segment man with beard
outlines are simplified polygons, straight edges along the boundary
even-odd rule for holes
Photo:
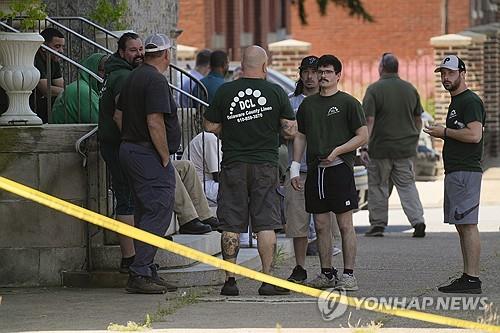
[[[461,277],[454,280],[449,284],[438,288],[439,291],[446,293],[469,293],[478,294],[482,292],[479,276],[480,268],[480,239],[477,225],[478,219],[482,172],[481,162],[483,151],[483,129],[486,117],[483,102],[475,93],[468,89],[465,81],[466,69],[464,62],[458,57],[453,54],[445,57],[435,72],[440,72],[443,87],[448,90],[451,96],[445,127],[437,125],[425,127],[424,131],[430,135],[444,140],[443,157],[445,173],[444,188],[444,222],[455,225],[459,235],[464,265],[464,271]]]
[[[291,184],[297,192],[304,188],[306,212],[314,214],[320,256],[321,272],[317,277],[306,282],[311,287],[324,289],[333,287],[350,291],[358,290],[357,282],[353,272],[356,254],[356,238],[352,218],[353,209],[358,208],[358,197],[355,186],[353,168],[356,149],[367,142],[368,132],[364,115],[361,105],[354,97],[338,89],[338,83],[341,77],[342,65],[339,59],[332,55],[323,55],[318,61],[318,72],[320,93],[307,97],[301,104],[297,113],[298,131],[294,139],[294,156],[290,171]],[[338,281],[336,269],[332,265],[331,226],[330,213],[335,212],[342,239],[342,247],[344,267],[343,273]],[[300,162],[307,144],[307,178],[304,186],[300,178]]]
[[[102,88],[99,106],[99,126],[98,137],[100,145],[100,152],[110,172],[112,185],[116,200],[116,218],[120,221],[134,226],[134,204],[131,191],[125,175],[121,167],[118,156],[121,139],[120,130],[112,119],[115,113],[116,105],[123,83],[129,75],[133,69],[143,62],[144,50],[142,41],[136,33],[128,32],[121,36],[118,42],[118,48],[117,52],[110,56],[105,65],[105,81]],[[130,265],[133,261],[135,253],[133,240],[130,237],[120,236],[120,246],[122,254],[122,258],[120,266],[120,272],[127,273]]]
[[[105,78],[99,104],[99,128],[98,137],[100,144],[100,152],[110,172],[112,187],[116,200],[116,218],[120,221],[134,226],[134,203],[131,190],[126,177],[121,167],[118,156],[119,148],[121,141],[121,135],[116,123],[121,123],[122,112],[116,112],[116,105],[123,83],[130,74],[132,70],[142,64],[144,56],[144,49],[142,41],[137,34],[129,32],[122,35],[118,41],[118,51],[110,56],[105,65]],[[174,173],[177,181],[174,210],[178,214],[181,233],[192,234],[203,234],[211,231],[210,225],[217,226],[216,219],[211,216],[207,200],[203,195],[202,186],[199,182],[192,166],[176,161]],[[119,271],[127,274],[135,256],[134,244],[131,238],[123,236],[119,236],[122,255]],[[198,220],[199,216],[203,221]]]

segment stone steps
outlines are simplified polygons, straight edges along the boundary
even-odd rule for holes
[[[187,266],[175,268],[165,268],[158,271],[159,275],[168,281],[180,287],[203,286],[219,285],[223,283],[225,278],[225,272],[218,268],[198,262],[194,262]],[[98,270],[91,272],[62,272],[62,285],[68,287],[78,287],[82,288],[89,287],[120,288],[125,287],[128,278],[128,274],[121,274],[115,269],[111,270]],[[261,264],[257,248],[242,248],[239,253],[237,263],[248,268],[259,271],[261,270]],[[293,255],[293,244],[291,239],[287,239],[280,236],[278,239],[278,246],[285,257]],[[179,237],[185,235],[175,235],[173,240],[177,241]],[[214,236],[209,235],[206,239],[210,239]],[[198,238],[205,235],[198,236],[188,236]],[[221,258],[220,253],[216,257]],[[196,243],[192,240],[191,243]]]
[[[187,246],[193,249],[198,250],[207,254],[214,255],[221,252],[220,239],[220,233],[214,231],[203,235],[183,235],[179,234],[173,235],[174,242]],[[92,260],[95,270],[115,270],[117,269],[121,259],[121,253],[120,248],[117,244],[113,246],[103,246],[92,248]],[[160,249],[157,253],[155,259],[155,263],[159,264],[161,268],[174,268],[188,266],[195,264],[196,261]]]

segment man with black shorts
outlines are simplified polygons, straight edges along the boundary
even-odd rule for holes
[[[459,235],[464,265],[463,275],[450,283],[437,289],[445,293],[467,293],[480,294],[482,284],[479,278],[480,267],[480,238],[477,225],[478,220],[482,173],[481,161],[483,152],[483,130],[486,116],[482,100],[473,92],[468,89],[465,81],[466,67],[463,61],[455,55],[450,55],[445,57],[435,72],[440,72],[443,87],[450,92],[451,100],[446,119],[446,127],[437,125],[425,127],[424,131],[430,135],[444,140],[443,157],[445,173],[444,188],[444,222],[455,225]]]
[[[280,128],[286,134],[292,136],[296,130],[295,117],[286,94],[282,88],[265,80],[268,58],[265,50],[255,45],[247,48],[244,52],[242,62],[243,73],[241,79],[223,84],[216,92],[213,102],[205,113],[205,130],[221,136],[223,156],[220,177],[217,215],[220,223],[222,252],[224,260],[235,263],[238,255],[240,233],[247,231],[250,217],[253,231],[258,234],[258,249],[262,264],[262,271],[266,274],[270,273],[276,242],[275,230],[282,228],[280,217],[280,199],[277,191],[278,183],[278,152]],[[233,273],[226,272],[227,279],[221,291],[222,295],[234,296],[240,294]],[[257,292],[262,295],[279,295],[289,293],[287,290],[263,283]]]
[[[145,52],[144,63],[130,74],[124,83],[117,104],[117,109],[122,112],[121,133],[122,140],[119,156],[132,190],[135,204],[135,223],[136,227],[159,236],[164,236],[171,220],[174,202],[175,184],[174,168],[170,162],[170,154],[176,152],[180,144],[181,135],[177,114],[177,107],[170,90],[167,80],[163,74],[169,67],[171,43],[168,37],[163,34],[153,34],[145,40]],[[157,275],[157,267],[153,262],[157,248],[136,240],[134,244],[136,252],[133,263],[129,266],[130,273],[126,289],[130,293],[161,293],[177,289]]]
[[[353,166],[356,149],[367,142],[368,134],[364,115],[360,102],[350,95],[337,89],[341,75],[342,65],[338,58],[332,55],[323,55],[318,61],[318,69],[320,93],[304,99],[297,113],[298,132],[294,140],[294,156],[290,171],[292,186],[298,191],[304,187],[300,179],[300,162],[307,144],[307,176],[305,184],[305,199],[306,211],[314,214],[319,248],[329,252],[320,254],[321,274],[306,283],[313,288],[337,288],[351,291],[358,290],[357,281],[353,273],[356,253],[356,237],[352,220],[352,210],[358,208],[358,198],[354,181]],[[341,235],[344,266],[343,275],[337,281],[337,271],[332,266],[332,257],[330,212],[335,212]]]
[[[307,280],[307,272],[305,269],[305,263],[306,253],[310,244],[308,237],[311,221],[311,214],[305,211],[305,199],[303,190],[297,191],[294,189],[290,181],[290,175],[288,171],[285,180],[285,205],[286,227],[286,236],[293,239],[294,252],[296,264],[288,280],[293,282],[302,283]],[[299,69],[299,78],[294,92],[288,95],[292,108],[296,114],[300,105],[306,97],[319,93],[319,80],[317,72],[317,63],[319,58],[315,56],[307,56],[302,59]],[[307,168],[306,156],[304,154],[300,163],[300,178],[303,183],[306,180]],[[333,240],[340,240],[340,234],[337,223],[332,213],[332,222],[331,227]],[[293,159],[293,138],[286,138],[288,147],[288,169]],[[341,252],[340,249],[334,246],[332,252],[333,256]],[[319,250],[320,255],[326,255],[328,251]]]

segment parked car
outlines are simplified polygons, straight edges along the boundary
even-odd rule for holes
[[[427,134],[421,131],[417,148],[417,155],[415,159],[415,170],[416,180],[423,181],[432,181],[441,175],[443,169],[441,157],[434,148],[432,138]],[[429,113],[425,112],[422,114],[423,127],[433,121],[432,117]]]

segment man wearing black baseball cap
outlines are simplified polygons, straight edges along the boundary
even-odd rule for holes
[[[444,187],[444,222],[455,226],[459,234],[464,266],[464,271],[461,277],[454,280],[449,284],[438,288],[439,291],[446,293],[467,293],[480,294],[482,290],[482,284],[479,278],[480,266],[480,240],[478,228],[479,206],[482,176],[483,132],[486,117],[483,102],[475,93],[468,89],[465,80],[466,67],[463,61],[455,55],[450,55],[445,57],[435,71],[440,73],[443,87],[450,92],[451,100],[448,110],[445,127],[439,125],[426,127],[424,131],[430,135],[444,140],[443,153],[443,159],[445,172]]]

